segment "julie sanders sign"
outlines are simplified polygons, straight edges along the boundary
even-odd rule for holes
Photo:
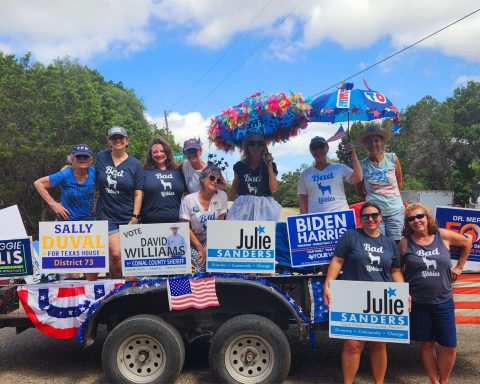
[[[408,283],[349,281],[335,280],[330,282],[331,291],[329,336],[333,338],[402,343],[409,343]]]

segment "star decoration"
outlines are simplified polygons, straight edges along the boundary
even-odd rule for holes
[[[262,226],[258,226],[258,232],[259,234],[264,233],[265,233],[265,229],[264,225],[262,228]]]
[[[387,292],[389,297],[394,296],[396,296],[396,289],[390,288],[388,288]]]

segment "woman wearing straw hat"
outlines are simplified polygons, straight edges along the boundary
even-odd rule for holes
[[[395,153],[385,152],[386,141],[390,138],[390,132],[382,128],[379,124],[373,123],[368,124],[364,132],[358,136],[357,142],[366,148],[369,154],[367,158],[360,160],[360,164],[363,172],[363,181],[356,184],[357,193],[364,200],[375,203],[381,208],[383,220],[380,230],[384,235],[398,241],[402,238],[402,234],[404,214],[404,207],[400,192],[402,185],[402,171],[400,161]]]

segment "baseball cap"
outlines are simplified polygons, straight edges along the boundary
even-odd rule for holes
[[[112,137],[114,135],[120,135],[125,137],[129,137],[128,136],[126,129],[122,127],[118,126],[114,126],[108,130],[108,138]]]
[[[78,144],[74,145],[72,150],[71,153],[72,156],[86,155],[90,157],[92,157],[92,151],[90,147],[88,145],[84,144]]]
[[[312,138],[310,142],[310,146],[314,145],[312,144],[322,143],[326,145],[328,144],[325,138],[318,136],[316,136]]]
[[[190,138],[192,139],[189,139],[184,142],[183,151],[184,152],[188,150],[189,149],[200,149],[202,144],[200,140],[201,139]]]

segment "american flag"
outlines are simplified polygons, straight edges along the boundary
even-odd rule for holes
[[[347,136],[347,135],[342,125],[340,125],[340,127],[334,135],[327,140],[327,142],[330,142],[338,140],[343,138]]]
[[[219,304],[215,288],[215,278],[204,278],[196,280],[185,277],[170,279],[168,281],[168,294],[170,310],[181,310],[192,307],[199,309],[202,309],[211,306],[219,306]]]
[[[455,316],[457,324],[480,324],[480,274],[477,273],[471,274],[464,273],[459,276],[457,280],[453,285],[453,295],[455,307]]]
[[[112,290],[123,284],[124,280],[101,280],[103,281],[75,283],[43,284],[29,285],[18,287],[18,296],[29,318],[38,330],[48,336],[62,339],[75,337],[79,328],[85,320],[89,309],[93,303],[102,299]]]

